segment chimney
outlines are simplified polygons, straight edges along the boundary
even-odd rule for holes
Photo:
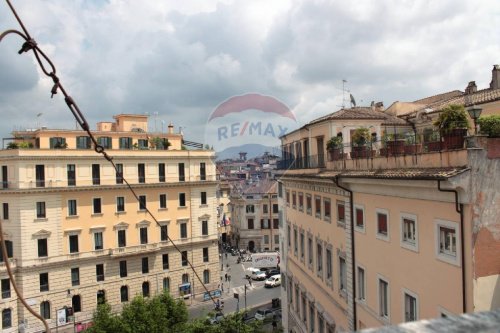
[[[499,89],[500,87],[500,65],[495,65],[493,66],[492,75],[492,79],[490,83],[490,89]]]
[[[173,134],[174,132],[174,125],[170,122],[168,126],[168,134]]]
[[[383,102],[379,102],[375,103],[375,110],[378,111],[382,112],[384,111],[384,107]]]
[[[467,95],[472,94],[476,92],[477,92],[477,86],[475,82],[476,81],[470,81],[465,89],[465,94]]]

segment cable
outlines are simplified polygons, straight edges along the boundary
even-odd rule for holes
[[[8,30],[0,35],[0,42],[6,36],[13,33],[22,37],[25,41],[21,49],[18,53],[20,54],[32,50],[40,67],[45,75],[52,78],[54,84],[51,90],[52,97],[59,90],[64,96],[65,101],[80,127],[89,135],[90,139],[94,145],[95,152],[102,155],[113,167],[116,173],[125,183],[130,191],[139,203],[141,202],[135,191],[119,170],[113,161],[113,157],[108,154],[103,146],[98,143],[89,126],[84,116],[71,96],[65,90],[56,74],[56,68],[50,59],[38,46],[34,39],[32,39],[19,16],[10,2],[10,0],[5,0],[25,34],[16,30]],[[196,277],[207,293],[214,305],[216,304],[215,300],[192,265],[188,258],[184,258]],[[147,207],[144,207],[148,214],[158,226],[162,226]],[[167,234],[167,238],[171,243],[177,252],[182,253],[178,247]],[[50,66],[50,71],[47,70],[42,59]],[[35,316],[43,321],[47,328],[48,327],[45,321],[41,317]],[[23,304],[30,309],[23,300]],[[6,245],[2,244],[2,250]],[[21,299],[23,298],[18,294]]]

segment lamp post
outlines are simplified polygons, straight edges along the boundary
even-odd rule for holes
[[[474,127],[475,131],[474,134],[477,135],[477,120],[480,116],[482,111],[482,108],[474,105],[473,106],[467,109],[467,111],[470,117],[473,119],[474,123]]]

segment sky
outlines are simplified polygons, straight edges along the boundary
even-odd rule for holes
[[[456,0],[390,0],[370,1],[262,0],[242,1],[222,0],[184,1],[130,0],[11,0],[32,37],[54,62],[62,84],[75,101],[93,129],[98,121],[113,121],[112,116],[121,113],[150,115],[150,130],[172,122],[178,131],[181,126],[187,140],[203,142],[207,119],[217,106],[233,96],[256,93],[273,97],[287,105],[297,117],[297,126],[340,109],[344,96],[353,95],[358,105],[370,105],[371,101],[382,101],[386,107],[395,101],[410,101],[452,90],[464,90],[469,81],[475,80],[479,89],[488,88],[492,66],[500,63],[500,7],[497,0],[472,1]],[[60,94],[50,98],[52,83],[37,66],[32,53],[17,54],[23,39],[10,34],[0,44],[0,135],[8,138],[12,130],[46,126],[50,128],[75,128],[75,121]],[[0,32],[10,29],[21,29],[3,0],[0,4]]]

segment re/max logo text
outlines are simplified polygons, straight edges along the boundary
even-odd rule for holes
[[[219,141],[232,137],[248,135],[270,136],[275,137],[279,137],[286,134],[287,128],[279,125],[274,126],[271,122],[266,124],[261,122],[262,121],[252,122],[247,121],[242,124],[241,122],[236,122],[229,125],[219,127],[217,132]]]

